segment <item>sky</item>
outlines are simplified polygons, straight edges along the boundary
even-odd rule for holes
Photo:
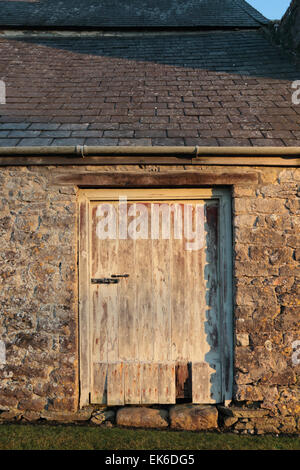
[[[246,1],[259,11],[267,18],[272,20],[277,19],[281,19],[283,15],[287,9],[290,3],[290,0],[248,0]]]

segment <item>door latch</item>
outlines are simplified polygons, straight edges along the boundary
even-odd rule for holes
[[[119,281],[119,279],[117,278],[92,278],[91,281],[92,284],[117,284]]]
[[[129,274],[113,274],[112,273],[111,278],[128,278],[129,276]]]

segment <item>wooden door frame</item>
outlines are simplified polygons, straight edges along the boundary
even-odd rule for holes
[[[220,188],[216,187],[208,188],[173,188],[102,189],[79,189],[78,196],[78,261],[79,267],[78,271],[79,277],[79,368],[80,404],[81,408],[90,404],[91,378],[90,305],[89,293],[90,289],[89,277],[90,273],[89,259],[90,247],[90,236],[89,232],[90,222],[90,201],[97,201],[118,200],[119,195],[126,195],[128,200],[146,200],[207,199],[215,199],[219,201],[219,242],[218,246],[219,254],[218,277],[219,281],[220,329],[221,373],[222,402],[227,404],[232,400],[233,392],[233,312],[232,289],[232,227],[231,220],[232,216],[230,188]]]

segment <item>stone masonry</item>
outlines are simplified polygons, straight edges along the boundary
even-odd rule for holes
[[[50,188],[48,180],[51,169],[5,168],[0,173],[1,196],[0,209],[1,252],[0,256],[1,288],[1,338],[6,346],[6,364],[1,366],[0,398],[1,408],[37,411],[56,409],[75,410],[77,405],[77,321],[76,246],[76,194],[74,188]]]
[[[0,168],[0,227],[1,246],[0,257],[0,339],[5,345],[6,358],[0,365],[0,421],[23,419],[30,421],[41,419],[79,421],[91,419],[95,422],[105,422],[106,417],[88,410],[78,412],[79,393],[78,368],[77,235],[77,188],[72,183],[61,185],[53,183],[53,178],[67,171],[62,167],[20,166]],[[232,186],[233,209],[234,287],[234,400],[229,406],[219,407],[219,427],[245,433],[280,432],[296,433],[300,431],[300,390],[299,386],[300,354],[297,344],[300,340],[300,209],[299,205],[300,183],[300,168],[235,166],[234,174],[256,174],[248,183],[237,183]],[[133,172],[148,173],[184,171],[188,172],[215,173],[229,179],[233,169],[227,166],[168,166],[124,166],[117,167],[81,167],[80,172]],[[76,167],[67,167],[68,174],[77,173]],[[163,420],[168,420],[168,413],[162,413]],[[109,422],[114,421],[108,409]]]

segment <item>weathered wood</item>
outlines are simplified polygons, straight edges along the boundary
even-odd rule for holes
[[[107,303],[108,306],[107,311],[107,316],[106,320],[107,326],[107,358],[108,362],[112,361],[116,361],[120,359],[119,352],[119,313],[118,290],[118,284],[112,284],[104,287],[103,285],[102,290],[106,287]],[[114,240],[109,240],[107,244],[109,248],[104,247],[105,241],[102,242],[102,253],[105,249],[108,249],[109,264],[107,268],[107,273],[111,274],[114,273],[117,268],[118,262],[117,257],[119,252],[118,245],[118,239]]]
[[[204,326],[206,337],[203,360],[210,364],[214,364],[220,361],[220,357],[221,353],[220,348],[220,311],[219,272],[218,268],[219,258],[219,242],[218,223],[219,209],[217,204],[209,203],[206,207],[206,227],[207,232],[205,269],[206,273],[206,305]]]
[[[109,166],[114,165],[128,165],[147,164],[152,165],[156,164],[167,165],[191,165],[195,166],[199,165],[252,166],[269,166],[298,167],[300,164],[300,159],[289,156],[285,157],[269,156],[252,156],[242,157],[236,156],[234,157],[228,156],[201,156],[197,158],[186,158],[167,156],[139,157],[135,156],[117,157],[96,157],[74,158],[58,156],[40,157],[0,157],[0,166],[24,166],[31,165],[38,166],[43,165],[47,166],[52,165],[74,166],[97,165]]]
[[[176,363],[175,373],[176,389],[176,398],[181,399],[192,400],[192,381],[190,364],[187,362]]]
[[[141,403],[141,364],[138,362],[128,362],[124,364],[124,381],[125,399],[124,397],[125,404],[137,404]]]
[[[153,404],[158,403],[158,363],[149,362],[147,363],[141,363],[141,404]]]
[[[153,322],[152,301],[154,293],[152,287],[152,270],[157,268],[152,265],[152,239],[137,239],[135,242],[135,280],[136,284],[135,295],[135,310],[138,317],[137,331],[138,349],[138,359],[141,361],[153,361],[153,346],[154,342],[153,329]]]
[[[91,403],[98,404],[107,404],[107,363],[93,363],[93,369],[92,373],[93,375],[92,380],[91,399]]]
[[[118,273],[129,273],[129,277],[121,280],[117,288],[118,292],[119,336],[119,356],[120,360],[138,360],[138,339],[137,335],[138,327],[138,312],[135,307],[135,292],[136,288],[135,267],[134,255],[135,247],[135,241],[130,239],[126,240],[119,240]]]
[[[114,362],[116,363],[109,362],[107,372],[107,402],[108,406],[120,406],[125,404],[124,396],[124,363],[120,362]]]
[[[250,183],[257,183],[258,179],[258,174],[253,172],[242,173],[232,172],[218,174],[207,171],[205,172],[179,172],[151,174],[146,175],[142,173],[122,172],[110,174],[111,173],[99,173],[93,172],[79,173],[76,171],[57,170],[51,179],[54,184],[70,184],[83,185],[87,187],[94,187],[100,184],[102,188],[109,187],[134,187],[138,184],[141,187],[157,186],[166,187],[173,187],[177,185],[182,185],[194,187],[198,185],[209,184],[227,184]]]
[[[189,359],[189,311],[187,306],[192,294],[189,288],[189,279],[187,271],[186,261],[185,240],[183,235],[181,239],[175,239],[175,236],[170,240],[171,258],[171,326],[172,344],[171,359],[174,361],[183,361]],[[184,207],[182,202],[175,205],[174,213],[177,212],[177,217],[183,220],[184,214]]]
[[[81,342],[80,355],[80,406],[83,407],[89,403],[89,396],[91,384],[90,373],[90,326],[89,303],[89,284],[88,286],[89,273],[89,205],[87,200],[84,196],[79,199],[79,222],[78,227],[79,231],[78,235],[79,247],[78,245],[79,265],[79,325]]]
[[[75,158],[59,156],[32,157],[28,156],[28,157],[19,156],[17,157],[0,157],[0,166],[15,166],[38,165],[36,166],[45,165],[81,166],[92,165],[101,165],[105,166],[109,165],[122,165],[151,164],[149,165],[158,164],[164,164],[168,165],[173,164],[177,164],[182,165],[184,160],[184,164],[192,164],[192,158],[186,158],[167,156],[156,156],[150,157],[137,156],[111,157],[107,156],[101,157],[95,157]]]
[[[92,348],[91,352],[92,356],[92,363],[96,363],[104,361],[107,361],[107,328],[103,328],[103,323],[106,319],[108,306],[107,301],[102,294],[100,286],[91,286],[91,295],[92,303],[91,307],[92,311],[91,320],[91,340]]]
[[[198,362],[200,363],[192,362],[192,399],[193,403],[199,404],[203,404],[220,403],[221,401],[220,372],[220,366],[219,362],[210,364],[207,362]]]
[[[192,364],[192,400],[194,404],[203,403],[211,403],[211,383],[210,385],[211,370],[209,366],[206,362],[202,362],[198,363],[194,362]]]
[[[211,380],[210,403],[221,402],[221,375],[224,383],[224,373],[219,370],[223,347],[220,316],[219,289],[221,282],[219,275],[219,266],[228,250],[228,236],[226,246],[220,249],[223,258],[219,258],[219,241],[224,235],[223,225],[221,236],[218,232],[218,208],[222,193],[216,190],[180,188],[175,191],[164,189],[136,190],[82,190],[82,197],[91,208],[90,239],[89,243],[91,256],[90,270],[85,266],[87,279],[127,274],[118,284],[89,284],[88,290],[92,300],[81,314],[91,336],[89,349],[81,340],[81,349],[86,349],[86,363],[92,368],[92,382],[87,377],[85,395],[90,391],[92,399],[98,394],[100,401],[102,384],[98,385],[94,370],[101,361],[120,365],[110,372],[112,380],[107,379],[108,399],[113,403],[136,403],[151,404],[163,401],[170,403],[176,399],[175,377],[172,367],[160,365],[178,362],[206,363],[209,368],[205,371],[211,376],[206,380]],[[193,218],[196,204],[204,205],[206,213],[204,220],[205,244],[201,249],[187,250],[185,236],[181,239],[174,235],[174,227],[171,223],[170,239],[163,239],[160,230],[158,239],[150,237],[150,202],[157,204],[181,205],[182,218],[184,214],[183,204],[188,202],[193,208]],[[104,200],[117,206],[117,200],[120,195],[128,196],[128,206],[135,202],[144,202],[148,210],[149,239],[121,239],[118,230],[114,240],[100,240],[95,236],[97,224],[97,206]],[[186,398],[188,380],[180,380],[181,393]],[[230,340],[227,323],[225,327],[226,335],[224,346],[231,356],[228,347]],[[196,399],[206,394],[197,390],[197,382],[194,387]],[[139,379],[134,364],[141,362]],[[230,300],[226,297],[226,309],[229,316]],[[192,380],[198,380],[196,370]]]
[[[231,199],[230,194],[224,193],[222,198],[220,199],[219,230],[221,242],[220,243],[219,258],[220,310],[220,349],[221,353],[220,370],[220,374],[222,378],[222,387],[221,385],[222,395],[220,400],[227,404],[232,400],[233,392],[233,328],[232,305],[232,257],[230,248],[232,241],[231,206]]]
[[[189,287],[191,292],[197,293],[197,295],[191,295],[189,307],[190,311],[189,346],[190,344],[189,359],[191,361],[203,359],[203,345],[205,337],[205,321],[207,304],[206,303],[206,290],[205,269],[206,263],[205,259],[206,245],[202,249],[189,251],[186,253],[187,259],[187,269],[189,273]],[[205,238],[205,245],[206,243],[206,236]]]
[[[175,375],[175,363],[158,363],[158,404],[172,404],[176,402],[176,398]]]
[[[108,308],[107,291],[106,286],[96,285],[91,284],[90,286],[92,303],[91,306],[91,326],[90,330],[91,334],[91,342],[92,346],[91,351],[91,360],[92,364],[107,361],[107,327],[103,327],[107,317]],[[96,231],[97,219],[96,214],[97,210],[97,206],[91,205],[90,209],[91,219],[90,244],[90,263],[91,269],[90,278],[102,277],[108,263],[107,250],[104,251],[101,258],[101,250],[98,250],[98,241],[96,237]],[[103,268],[103,272],[99,271],[99,265]],[[92,394],[97,393],[97,390],[92,390]]]
[[[170,240],[166,239],[162,239],[162,216],[160,216],[158,221],[159,235],[152,233],[152,236],[157,236],[160,238],[152,240],[152,261],[153,265],[152,276],[152,304],[153,326],[154,341],[153,342],[153,357],[154,361],[167,361],[171,359],[171,312],[170,263],[171,254],[170,245]]]
[[[118,350],[118,308],[117,287],[115,284],[109,285],[101,285],[91,286],[98,298],[97,307],[93,306],[93,319],[92,323],[93,345],[92,353],[94,362],[107,360],[108,361],[117,361],[119,357]],[[110,277],[111,272],[115,271],[116,262],[116,258],[118,251],[118,239],[99,239],[96,235],[99,218],[97,216],[98,204],[92,204],[91,209],[92,213],[91,240],[91,248],[90,252],[91,258],[91,278],[99,278]]]
[[[82,189],[79,193],[90,201],[118,201],[119,197],[126,197],[128,201],[154,201],[158,202],[162,201],[187,200],[194,200],[211,199],[213,197],[217,199],[222,197],[222,192],[211,188],[180,188],[172,189],[171,188],[160,188],[147,188],[147,190],[142,188],[130,189]]]

